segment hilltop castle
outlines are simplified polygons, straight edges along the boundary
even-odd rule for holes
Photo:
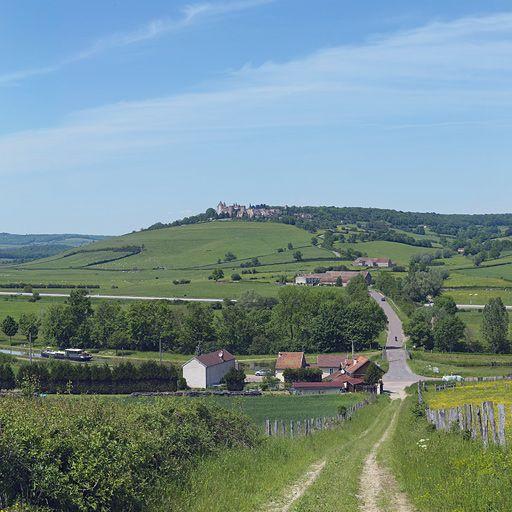
[[[238,219],[246,218],[250,219],[263,218],[269,218],[277,216],[282,212],[279,208],[272,208],[266,205],[250,205],[247,207],[244,205],[235,204],[229,205],[221,201],[217,206],[216,211],[219,216],[230,218],[240,218]]]

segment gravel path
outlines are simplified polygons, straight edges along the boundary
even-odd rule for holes
[[[285,496],[283,496],[280,500],[271,503],[266,510],[268,512],[288,512],[292,506],[305,492],[314,482],[320,474],[326,463],[325,459],[312,465],[307,473],[288,490]]]
[[[381,446],[389,437],[396,424],[397,419],[399,412],[398,408],[390,423],[382,437],[372,448],[364,463],[363,470],[361,475],[359,496],[361,500],[360,512],[381,512],[385,511],[400,512],[414,512],[414,508],[410,504],[405,494],[399,490],[396,480],[391,472],[388,468],[382,466],[377,460],[377,455]]]

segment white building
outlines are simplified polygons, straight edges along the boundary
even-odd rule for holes
[[[183,365],[183,376],[190,388],[205,388],[220,384],[223,377],[231,368],[235,368],[236,364],[235,357],[226,350],[222,349],[213,352],[196,356]]]

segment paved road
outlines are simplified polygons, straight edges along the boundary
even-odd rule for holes
[[[177,297],[140,296],[114,295],[110,295],[91,294],[87,295],[92,299],[107,299],[130,300],[166,300],[171,301],[180,300],[192,302],[209,302],[207,303],[223,302],[224,299],[218,298],[199,298]],[[1,291],[0,296],[26,296],[31,297],[32,293],[9,291],[10,292]],[[38,294],[42,297],[69,297],[69,293],[47,293],[43,292]]]
[[[394,310],[387,301],[380,300],[384,297],[381,293],[372,290],[370,293],[384,311],[388,319],[388,337],[386,347],[387,356],[389,363],[389,371],[383,376],[384,389],[392,394],[396,398],[405,396],[405,388],[425,378],[412,373],[407,363],[407,354],[404,348],[404,343],[405,337],[403,331],[402,322]]]

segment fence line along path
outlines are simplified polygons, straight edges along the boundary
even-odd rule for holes
[[[330,416],[313,418],[308,418],[301,420],[296,420],[292,419],[288,421],[275,419],[265,419],[264,426],[266,435],[271,436],[284,436],[293,437],[310,435],[315,432],[335,428],[353,416],[355,412],[368,405],[374,403],[377,399],[375,395],[371,395],[370,397],[349,407],[343,412],[334,416]]]

